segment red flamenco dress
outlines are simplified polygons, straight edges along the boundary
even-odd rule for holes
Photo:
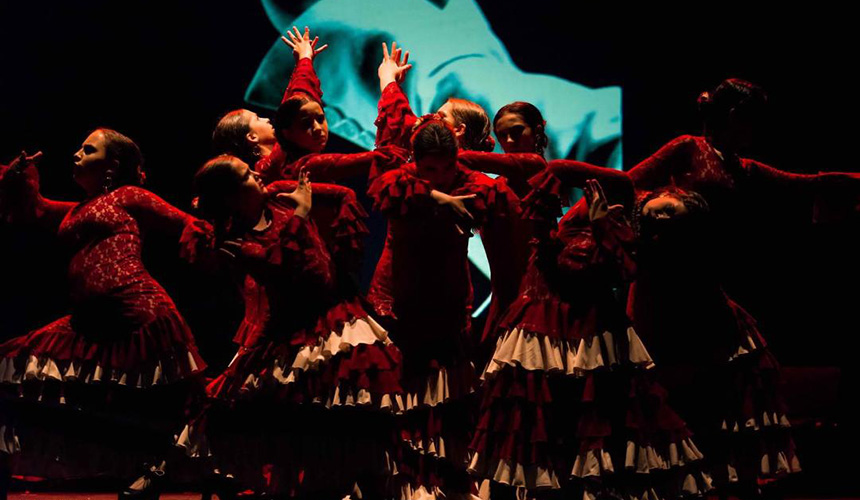
[[[710,489],[710,479],[695,467],[702,457],[683,421],[665,404],[666,392],[652,380],[653,360],[630,323],[614,289],[635,272],[632,231],[621,215],[614,212],[588,223],[583,200],[555,226],[565,194],[560,180],[548,171],[531,179],[534,189],[524,202],[524,217],[535,223],[531,259],[517,299],[507,310],[496,331],[496,349],[482,376],[484,393],[481,414],[470,447],[473,451],[470,473],[519,490],[521,495],[531,497],[555,491],[581,491],[587,500],[602,492],[611,492],[625,498],[650,499],[698,495]]]
[[[282,148],[280,144],[276,144],[270,154],[258,160],[254,168],[266,182],[297,179],[300,171],[304,168],[315,182],[338,182],[349,178],[366,177],[373,172],[386,170],[405,162],[405,157],[399,157],[386,148],[363,152],[346,154],[338,153],[322,153],[300,154]],[[299,60],[291,76],[291,80],[281,102],[297,97],[305,97],[323,106],[321,87],[310,58],[304,58]]]
[[[528,260],[527,229],[517,217],[491,220],[489,225],[481,227],[480,234],[489,263],[492,296],[488,307],[482,342],[493,331],[502,312],[515,298]],[[377,151],[386,153],[383,159],[371,170],[371,177],[404,162],[410,147],[409,141],[417,119],[412,110],[407,97],[397,82],[393,82],[386,86],[381,95],[377,121]],[[504,177],[511,191],[517,196],[523,196],[531,190],[527,179],[546,168],[547,162],[539,154],[502,154],[464,150],[458,151],[458,164],[462,170],[487,173]],[[476,351],[472,357],[479,360],[482,356]]]
[[[389,219],[387,239],[367,297],[376,313],[391,325],[392,336],[404,355],[404,396],[398,399],[399,423],[402,446],[394,462],[398,469],[396,495],[404,499],[442,496],[453,497],[468,495],[472,487],[465,471],[471,405],[468,397],[475,388],[474,366],[471,362],[470,316],[473,298],[467,255],[470,230],[445,207],[440,207],[430,198],[431,186],[417,176],[414,163],[389,171],[374,180],[369,190],[375,207]],[[515,216],[518,212],[517,199],[502,180],[493,180],[477,172],[460,169],[449,195],[476,194],[476,199],[466,201],[479,229]]]
[[[675,139],[628,172],[639,194],[669,186],[700,193],[710,206],[710,223],[707,242],[692,235],[703,231],[665,235],[658,249],[643,249],[639,276],[630,289],[628,312],[660,362],[661,377],[691,426],[711,463],[717,485],[753,488],[800,470],[781,393],[780,370],[753,318],[724,292],[725,277],[747,250],[735,242],[746,240],[741,234],[754,234],[761,220],[749,215],[777,206],[783,212],[799,209],[810,215],[813,210],[832,211],[847,200],[852,208],[856,199],[856,175],[839,173],[799,174],[783,172],[757,161],[720,152],[704,137],[684,135]]]
[[[362,487],[370,481],[372,490],[385,480],[389,470],[388,440],[395,403],[400,393],[400,353],[388,338],[387,331],[369,316],[350,275],[359,261],[362,239],[367,233],[363,211],[352,190],[337,185],[314,184],[314,210],[326,206],[338,215],[329,226],[318,232],[315,222],[294,215],[292,208],[275,199],[276,193],[294,191],[296,182],[282,180],[266,187],[271,198],[266,207],[271,223],[265,230],[246,233],[236,263],[243,276],[245,317],[234,339],[240,348],[227,370],[212,382],[207,391],[214,402],[183,431],[177,442],[192,456],[213,456],[224,472],[234,473],[245,484],[275,493],[327,494],[343,496],[350,493],[357,482]],[[258,484],[263,466],[275,469],[265,485]],[[330,242],[331,254],[323,239]]]
[[[162,455],[175,429],[183,420],[189,397],[197,392],[198,376],[205,367],[190,330],[166,292],[147,272],[141,259],[143,235],[146,231],[181,234],[187,244],[195,243],[204,232],[204,223],[171,206],[151,192],[126,185],[79,203],[53,202],[38,195],[38,178],[32,166],[26,173],[33,197],[30,214],[15,214],[49,224],[59,222],[58,238],[72,253],[68,276],[71,293],[71,314],[26,335],[12,339],[0,345],[0,379],[5,397],[14,397],[21,423],[19,430],[22,450],[16,469],[19,474],[59,478],[92,477],[100,473],[120,477],[133,475],[141,463]]]

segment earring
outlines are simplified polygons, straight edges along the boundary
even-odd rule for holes
[[[113,187],[113,172],[110,170],[106,170],[105,177],[103,183],[103,189],[106,194],[111,191]]]

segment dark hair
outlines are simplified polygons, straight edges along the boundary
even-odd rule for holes
[[[213,150],[215,154],[223,155],[227,154],[236,156],[250,165],[254,165],[260,156],[259,148],[247,140],[247,134],[251,131],[249,121],[244,118],[245,109],[237,109],[225,114],[218,122],[212,134]]]
[[[240,159],[231,155],[221,155],[207,161],[196,173],[193,182],[193,189],[196,196],[196,208],[203,217],[213,222],[217,230],[223,229],[224,224],[231,214],[226,201],[228,197],[235,193],[242,181],[237,171],[234,167]]]
[[[707,217],[710,212],[709,206],[705,199],[697,192],[685,190],[675,187],[666,187],[649,192],[640,197],[636,203],[633,215],[632,225],[634,230],[637,235],[641,234],[642,224],[642,211],[645,205],[652,200],[666,196],[671,196],[681,201],[686,207],[691,220],[695,221],[703,222]]]
[[[145,175],[143,167],[143,156],[137,144],[130,138],[110,128],[99,127],[93,132],[100,132],[104,135],[105,143],[106,159],[117,161],[117,166],[110,179],[110,188],[113,189],[125,185],[141,186],[145,181]]]
[[[289,151],[295,147],[283,137],[282,131],[289,128],[293,123],[297,117],[301,108],[307,103],[312,102],[311,98],[303,94],[298,94],[289,98],[280,104],[275,115],[273,125],[275,129],[277,141],[285,151]]]
[[[767,102],[767,96],[764,90],[757,85],[741,79],[732,78],[723,81],[713,91],[701,93],[697,101],[706,129],[719,129],[725,126],[731,113],[740,114],[753,118],[763,115]]]
[[[420,118],[420,123],[412,134],[411,141],[413,157],[416,162],[428,155],[441,155],[456,158],[458,151],[458,144],[456,135],[451,127],[434,114]]]
[[[511,113],[520,116],[525,123],[531,128],[535,137],[536,153],[543,155],[545,150],[548,145],[548,137],[546,133],[546,122],[537,107],[530,103],[522,101],[516,101],[500,108],[496,114],[493,121],[494,128],[500,119],[505,115]]]
[[[450,98],[445,102],[453,104],[451,113],[454,120],[457,125],[465,125],[465,132],[459,141],[460,147],[467,150],[480,151],[492,151],[495,145],[495,141],[491,136],[491,128],[489,118],[485,110],[479,105],[471,101],[457,98]]]

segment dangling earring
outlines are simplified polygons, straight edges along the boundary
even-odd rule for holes
[[[113,187],[113,181],[112,177],[113,173],[112,170],[107,170],[105,173],[105,177],[103,183],[103,188],[105,194],[111,191]]]

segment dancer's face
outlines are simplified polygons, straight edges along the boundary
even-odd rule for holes
[[[296,117],[288,128],[280,130],[280,132],[286,140],[301,150],[313,153],[318,153],[323,151],[328,139],[328,125],[325,114],[321,106],[316,101],[309,101],[300,108]]]
[[[455,179],[457,171],[456,157],[452,157],[438,154],[429,154],[416,162],[416,165],[419,177],[429,182],[433,188],[445,192],[451,187]]]
[[[97,193],[103,188],[107,173],[117,167],[117,161],[107,159],[106,140],[103,131],[95,131],[86,138],[81,147],[74,155],[74,165],[73,176],[76,182],[89,194]]]
[[[495,124],[495,132],[497,139],[505,153],[536,153],[536,141],[535,132],[522,118],[518,113],[505,113]]]
[[[685,215],[689,212],[686,206],[680,199],[670,195],[665,195],[653,199],[647,202],[642,209],[642,216],[649,219],[656,220],[663,220],[674,219]]]
[[[248,140],[261,145],[269,146],[273,146],[276,141],[275,131],[268,118],[261,118],[255,113],[249,110],[243,110],[243,118],[249,125]]]
[[[259,217],[265,201],[266,191],[264,186],[258,174],[249,168],[247,164],[238,159],[233,162],[233,168],[236,175],[240,182],[237,188],[233,202],[234,211],[241,217],[256,223],[254,219]]]
[[[449,101],[444,104],[437,110],[436,114],[438,114],[441,119],[453,129],[457,138],[460,138],[465,132],[466,128],[464,124],[457,124],[454,116],[453,115],[454,104]]]

